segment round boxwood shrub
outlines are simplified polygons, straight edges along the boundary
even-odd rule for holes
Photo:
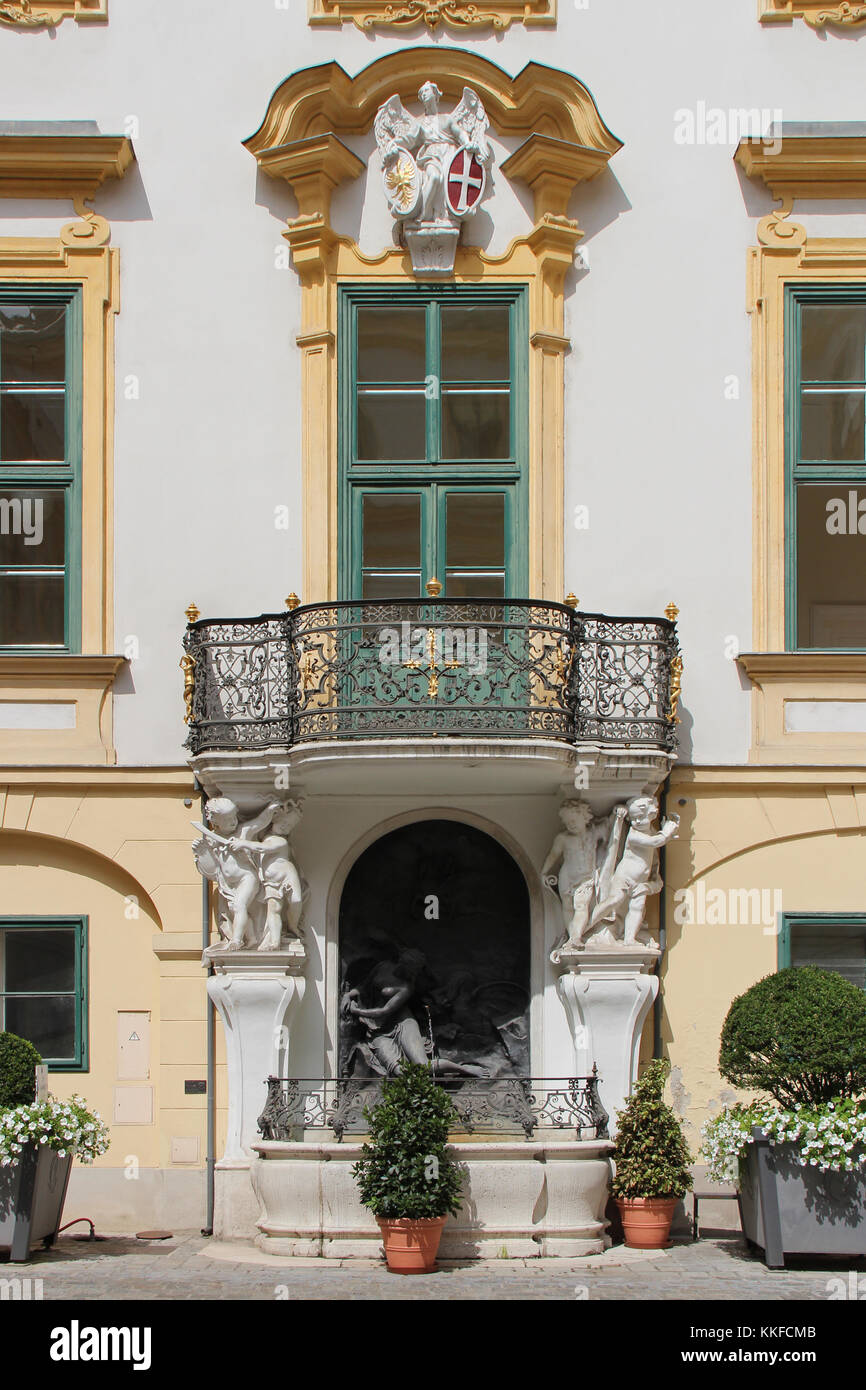
[[[618,1113],[615,1151],[612,1155],[617,1170],[611,1185],[611,1195],[621,1198],[682,1198],[694,1183],[690,1169],[692,1158],[682,1128],[682,1123],[664,1099],[664,1090],[670,1064],[657,1058],[650,1063],[639,1080],[624,1110]]]
[[[791,967],[762,979],[733,1001],[723,1026],[719,1062],[720,1074],[740,1088],[770,1093],[783,1108],[800,1104],[820,1104],[839,1097],[856,1097],[866,1092],[866,993],[840,975],[812,967]]]
[[[398,1074],[383,1083],[381,1101],[371,1110],[364,1109],[370,1124],[369,1140],[363,1145],[362,1156],[353,1167],[361,1202],[374,1216],[386,1219],[422,1219],[454,1214],[459,1209],[462,1178],[459,1166],[446,1149],[449,1128],[457,1117],[449,1095],[436,1082],[428,1066],[404,1062]]]
[[[31,1103],[35,1100],[35,1067],[41,1064],[42,1059],[36,1048],[28,1041],[10,1032],[0,1032],[0,1109]]]

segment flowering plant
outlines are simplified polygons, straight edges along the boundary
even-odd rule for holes
[[[839,1098],[813,1105],[796,1104],[790,1109],[777,1108],[767,1101],[726,1107],[703,1126],[701,1151],[708,1163],[708,1175],[711,1181],[739,1183],[740,1163],[746,1159],[749,1145],[753,1142],[752,1127],[760,1127],[774,1144],[791,1143],[795,1146],[793,1157],[802,1166],[815,1167],[822,1171],[852,1171],[862,1165],[866,1156],[866,1101],[860,1099]]]
[[[46,1145],[63,1157],[71,1154],[87,1165],[108,1150],[110,1133],[98,1113],[89,1111],[83,1098],[75,1095],[66,1101],[53,1097],[0,1110],[0,1167],[7,1166],[18,1158],[28,1143]]]

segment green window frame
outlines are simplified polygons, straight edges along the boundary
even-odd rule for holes
[[[65,312],[65,374],[63,380],[34,379],[23,382],[14,378],[4,379],[4,354],[0,346],[0,497],[7,499],[0,518],[0,605],[0,620],[6,584],[33,572],[62,580],[62,633],[58,630],[56,641],[4,641],[0,628],[0,655],[24,655],[81,651],[81,507],[83,376],[83,287],[79,284],[40,286],[0,283],[0,306],[28,305],[42,310],[62,306]],[[43,460],[5,458],[4,429],[10,399],[25,399],[27,394],[49,398],[63,395],[63,459]],[[59,562],[56,556],[39,565],[36,553],[31,559],[24,542],[15,551],[8,548],[11,529],[16,525],[15,502],[26,506],[27,495],[42,491],[44,499],[59,490],[63,500],[63,517],[58,529],[63,535],[63,553]],[[45,529],[50,539],[55,532],[49,522]]]
[[[88,916],[16,916],[0,918],[0,1031],[7,1031],[8,1000],[70,997],[73,1002],[72,1014],[74,1043],[71,1055],[60,1057],[42,1056],[51,1072],[86,1072],[89,1068],[88,1015]],[[25,939],[29,933],[57,931],[68,933],[72,936],[73,974],[73,988],[60,988],[16,990],[7,989],[7,953],[10,933],[22,934]],[[9,1026],[8,1031],[17,1032],[16,1028]],[[38,1039],[32,1039],[38,1048]]]
[[[860,368],[855,374],[810,375],[808,362],[804,365],[804,314],[818,305],[861,311],[866,325],[866,285],[836,286],[795,285],[785,289],[785,639],[788,651],[861,651],[866,649],[866,638],[856,645],[814,639],[800,619],[801,587],[799,528],[808,524],[808,487],[819,502],[829,506],[828,494],[835,493],[846,506],[852,492],[861,495],[866,505],[866,333]],[[825,409],[844,398],[849,421],[854,423],[853,437],[862,436],[862,447],[843,458],[810,457],[824,451],[816,446],[820,436],[831,428]],[[866,632],[866,591],[863,603],[848,604],[830,597],[824,607],[864,608],[862,621]],[[835,554],[826,564],[812,565],[824,577],[836,572]],[[864,574],[866,570],[866,515],[859,543],[863,546]],[[855,540],[846,535],[839,540]]]
[[[363,585],[362,514],[365,496],[380,494],[421,496],[422,545],[417,579],[404,567],[396,567],[396,574],[406,574],[411,589],[400,597],[413,598],[412,584],[423,598],[424,584],[434,575],[445,582],[448,569],[445,552],[445,516],[449,498],[462,494],[503,494],[505,598],[525,593],[528,579],[528,287],[502,285],[488,290],[464,286],[422,284],[378,287],[350,285],[340,286],[338,326],[339,378],[339,596],[345,599],[360,599]],[[506,309],[509,323],[508,378],[484,377],[481,382],[443,375],[443,317],[449,310]],[[359,383],[358,314],[363,309],[424,311],[423,371],[412,378],[367,380]],[[448,426],[444,402],[476,391],[491,396],[508,394],[506,447],[492,457],[450,457],[447,450]],[[415,428],[415,439],[424,443],[406,458],[373,459],[363,457],[358,424],[362,392],[423,403],[423,431]],[[483,561],[471,567],[483,583],[485,567]]]
[[[848,938],[859,939],[863,945],[864,972],[862,981],[858,978],[856,982],[866,989],[866,914],[785,914],[780,914],[777,954],[778,969],[785,969],[795,963],[797,936],[801,934],[813,937],[826,933],[828,939],[834,943],[833,948],[838,952],[841,941]],[[833,965],[829,964],[821,968],[834,969]],[[849,959],[855,959],[855,952]],[[843,959],[837,955],[836,959]]]

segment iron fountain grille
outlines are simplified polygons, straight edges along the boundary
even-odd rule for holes
[[[597,1073],[589,1077],[541,1079],[518,1076],[500,1076],[489,1080],[437,1077],[436,1082],[449,1092],[458,1117],[453,1130],[473,1134],[507,1135],[522,1132],[529,1141],[537,1128],[573,1131],[578,1139],[607,1139],[609,1117],[599,1098]],[[305,1131],[330,1129],[339,1142],[345,1133],[363,1135],[368,1131],[364,1109],[371,1108],[381,1099],[383,1078],[267,1078],[267,1099],[257,1127],[265,1141],[290,1141],[304,1138]]]
[[[253,750],[326,739],[437,736],[551,738],[673,751],[677,742],[671,708],[671,666],[679,651],[675,623],[665,618],[616,618],[576,612],[566,605],[528,600],[439,600],[347,601],[301,606],[292,611],[250,619],[200,619],[188,625],[183,643],[192,678],[187,746],[193,754],[214,749]]]

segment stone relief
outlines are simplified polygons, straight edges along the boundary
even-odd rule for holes
[[[264,952],[279,950],[284,936],[301,939],[300,921],[303,907],[304,885],[291,853],[290,838],[301,816],[301,801],[271,802],[257,815],[242,822],[236,804],[228,796],[209,799],[205,811],[206,825],[193,824],[202,834],[192,847],[199,873],[218,887],[217,919],[221,940],[204,951],[207,957],[225,952],[254,949]]]
[[[392,96],[377,112],[373,126],[381,158],[384,189],[388,206],[406,241],[415,274],[448,274],[452,273],[461,222],[475,213],[487,189],[487,174],[494,157],[486,135],[489,123],[478,93],[467,87],[457,108],[449,115],[439,112],[440,88],[428,80],[418,92],[424,113],[417,119],[404,109],[399,95]]]
[[[658,870],[658,850],[678,834],[679,817],[668,817],[658,831],[654,829],[659,807],[655,796],[638,796],[625,805],[616,807],[610,817],[596,820],[587,804],[573,799],[563,803],[560,813],[564,828],[556,837],[540,871],[545,885],[560,896],[565,931],[551,953],[551,961],[557,965],[565,952],[653,945],[645,924],[647,897],[660,892],[663,885]]]

